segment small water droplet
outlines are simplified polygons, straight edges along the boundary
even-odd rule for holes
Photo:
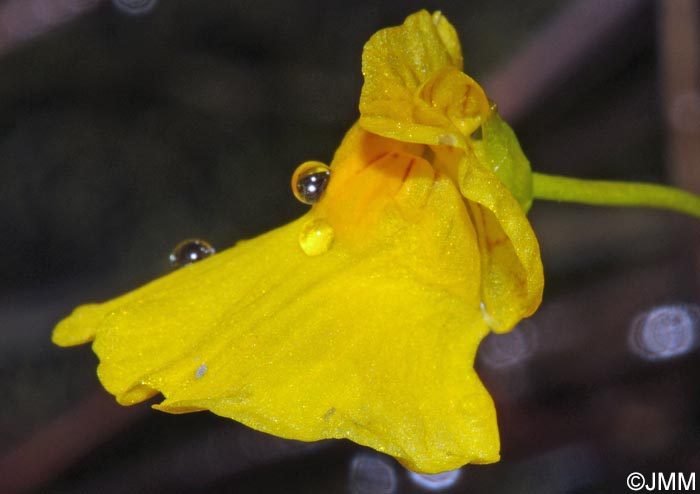
[[[321,219],[314,219],[306,223],[300,231],[299,240],[300,245],[305,254],[312,256],[320,255],[328,251],[334,239],[334,232],[332,227],[325,221]]]
[[[309,161],[300,165],[295,171],[292,178],[292,188],[295,196],[300,202],[311,205],[317,203],[321,198],[327,186],[330,179],[330,168],[326,165],[317,161]]]
[[[206,365],[207,364],[201,364],[197,369],[195,375],[195,379],[201,379],[207,371],[208,369]]]
[[[205,258],[209,257],[215,253],[214,247],[206,241],[198,239],[188,239],[181,242],[174,248],[169,257],[172,267],[181,267],[201,260]]]
[[[442,145],[451,146],[456,146],[457,142],[457,137],[453,134],[444,134],[439,136],[438,140],[438,144]]]

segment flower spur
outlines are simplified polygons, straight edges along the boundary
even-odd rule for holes
[[[536,310],[542,297],[543,276],[537,240],[525,215],[534,198],[665,207],[700,216],[700,202],[695,196],[663,186],[582,181],[533,173],[511,129],[502,120],[480,86],[462,71],[462,53],[455,30],[441,14],[422,11],[408,17],[402,26],[381,30],[370,39],[363,52],[364,83],[360,100],[360,120],[347,133],[328,168],[316,162],[303,164],[294,176],[295,194],[313,207],[298,220],[176,271],[109,302],[81,306],[55,328],[52,341],[63,346],[93,342],[101,383],[125,406],[162,394],[165,400],[153,407],[171,414],[207,410],[274,435],[307,441],[344,437],[396,457],[406,468],[432,474],[472,463],[487,463],[499,460],[499,438],[494,405],[473,367],[476,348],[489,330],[507,331]]]

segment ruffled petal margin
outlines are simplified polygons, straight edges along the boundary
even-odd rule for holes
[[[333,176],[322,202],[299,220],[179,270],[110,302],[80,307],[57,327],[52,338],[58,345],[73,345],[94,339],[93,347],[100,359],[98,373],[103,385],[124,405],[138,402],[160,392],[165,398],[156,408],[173,413],[207,410],[279,436],[309,441],[327,438],[347,438],[396,457],[411,470],[432,473],[453,469],[465,464],[498,461],[499,439],[493,402],[472,367],[477,346],[488,330],[479,308],[479,249],[468,213],[454,182],[398,144],[355,128],[347,136],[332,165]],[[335,230],[335,238],[326,253],[309,257],[300,246],[300,233],[310,221],[324,221]]]
[[[531,170],[512,131],[501,119],[479,85],[461,70],[461,55],[453,46],[458,43],[453,30],[439,12],[432,15],[423,11],[407,18],[403,25],[383,30],[373,36],[364,48],[363,67],[365,82],[361,96],[359,125],[366,130],[388,138],[430,146],[435,168],[452,177],[459,186],[479,239],[482,283],[482,310],[491,327],[498,332],[509,331],[524,317],[531,315],[541,302],[544,279],[537,239],[525,215],[532,199]],[[482,136],[471,135],[480,129]]]

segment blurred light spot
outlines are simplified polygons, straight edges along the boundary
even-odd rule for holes
[[[269,461],[273,459],[287,457],[291,456],[295,449],[301,449],[301,443],[296,441],[281,438],[249,429],[245,429],[238,435],[238,444],[243,455],[254,463],[265,462]],[[315,444],[313,443],[302,443],[305,444]]]
[[[359,453],[353,459],[350,466],[350,492],[353,494],[392,494],[396,492],[397,484],[397,477],[394,468],[383,458],[375,454]]]
[[[113,5],[118,9],[123,12],[130,15],[142,15],[148,13],[155,8],[159,0],[112,0]]]
[[[598,492],[592,486],[598,485],[602,476],[601,461],[597,451],[592,444],[584,442],[566,444],[537,454],[533,452],[507,469],[506,478],[512,478],[517,479],[517,487],[510,492],[543,493],[557,493]]]
[[[99,0],[7,0],[0,4],[0,53],[4,52],[23,41],[31,39],[69,20],[83,12],[93,8],[98,4]]]
[[[671,122],[674,128],[680,131],[691,133],[695,133],[700,132],[700,93],[695,91],[691,91],[680,95],[673,100],[670,110],[670,116]]]
[[[461,476],[461,469],[456,469],[454,470],[436,474],[421,474],[409,471],[409,476],[414,483],[430,491],[439,491],[454,486]]]
[[[491,368],[506,368],[521,363],[526,360],[533,354],[536,347],[536,327],[529,321],[524,321],[519,324],[511,332],[500,334],[493,333],[488,335],[483,341],[479,349],[479,355],[482,361]]]
[[[628,340],[631,351],[643,358],[649,360],[660,360],[673,358],[687,353],[695,347],[697,342],[698,323],[700,319],[700,311],[697,307],[686,305],[670,305],[658,307],[637,316],[631,324],[628,335]]]

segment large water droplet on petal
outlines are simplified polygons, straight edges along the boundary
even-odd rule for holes
[[[314,219],[306,223],[300,231],[299,240],[300,245],[305,254],[312,256],[320,255],[329,250],[334,238],[334,230],[327,222],[321,219]]]
[[[322,195],[326,188],[330,179],[330,168],[326,165],[317,161],[309,161],[300,165],[295,171],[292,178],[292,187],[295,197],[303,203],[311,205],[316,203],[321,199]]]
[[[206,241],[198,239],[188,239],[181,242],[174,248],[169,257],[172,267],[180,267],[199,261],[212,255],[215,253],[214,247]]]

